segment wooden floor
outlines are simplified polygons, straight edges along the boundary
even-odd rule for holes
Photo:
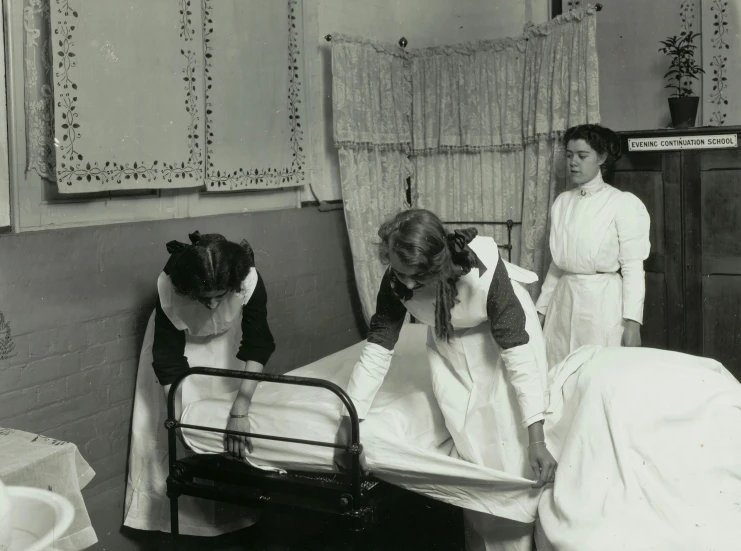
[[[401,513],[382,524],[372,533],[366,534],[354,541],[347,535],[328,523],[319,523],[314,519],[302,519],[274,514],[264,518],[255,526],[216,538],[180,537],[178,551],[407,551],[463,551],[463,529],[461,511],[438,502],[425,500],[421,504]],[[138,541],[140,549],[156,551],[170,551],[169,535],[130,531],[126,536]]]

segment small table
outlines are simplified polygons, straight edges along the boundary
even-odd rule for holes
[[[75,518],[67,533],[54,543],[54,549],[61,551],[80,551],[93,545],[98,541],[85,506],[81,491],[96,474],[83,458],[74,444],[19,430],[0,428],[0,479],[7,486],[22,486],[50,490],[68,499],[75,508]]]

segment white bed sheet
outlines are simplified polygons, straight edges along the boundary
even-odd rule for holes
[[[644,551],[669,550],[703,551],[737,548],[741,534],[741,386],[722,365],[712,360],[653,349],[582,347],[549,372],[549,405],[546,415],[546,440],[559,465],[555,486],[546,486],[543,494],[530,488],[531,482],[451,457],[452,445],[432,393],[426,355],[426,327],[408,324],[403,330],[389,374],[361,430],[366,466],[376,477],[454,505],[523,522],[532,522],[538,512],[545,533],[557,551],[626,550]],[[250,417],[253,431],[316,440],[332,440],[340,420],[340,403],[328,391],[283,385],[261,384],[255,395]],[[252,462],[265,466],[322,470],[332,468],[333,450],[255,440]],[[344,388],[364,343],[359,344],[297,370],[292,374],[329,379]],[[193,404],[183,413],[184,422],[225,428],[231,402]],[[222,453],[222,437],[183,431],[188,444],[199,453]]]
[[[451,456],[453,444],[432,391],[426,348],[427,327],[420,324],[406,324],[399,339],[389,372],[361,429],[361,441],[364,447],[364,467],[378,478],[454,505],[524,522],[533,522],[540,492],[531,489],[532,481],[469,463]],[[333,393],[323,389],[260,382],[255,393],[249,414],[251,432],[270,435],[328,442],[333,440],[337,432],[343,407]],[[253,450],[249,462],[256,466],[292,470],[330,471],[335,469],[333,449],[265,440],[253,439]],[[346,389],[353,367],[360,356],[364,341],[289,373],[291,375],[326,379]],[[226,428],[231,401],[211,399],[191,404],[185,408],[181,419],[183,423],[220,428]],[[197,453],[221,453],[225,450],[221,434],[183,429],[183,439]]]

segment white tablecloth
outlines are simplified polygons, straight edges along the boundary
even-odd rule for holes
[[[75,508],[75,518],[69,530],[54,545],[54,551],[77,551],[88,548],[98,541],[85,506],[81,491],[92,479],[95,473],[83,458],[74,444],[18,430],[0,428],[0,479],[7,486],[23,486],[50,490],[68,499]]]

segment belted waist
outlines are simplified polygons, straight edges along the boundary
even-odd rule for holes
[[[612,275],[616,274],[618,275],[622,275],[622,272],[620,268],[619,270],[618,270],[614,272],[599,272],[599,271],[594,274],[584,274],[565,271],[564,270],[564,275],[576,275],[580,276],[601,275]]]

